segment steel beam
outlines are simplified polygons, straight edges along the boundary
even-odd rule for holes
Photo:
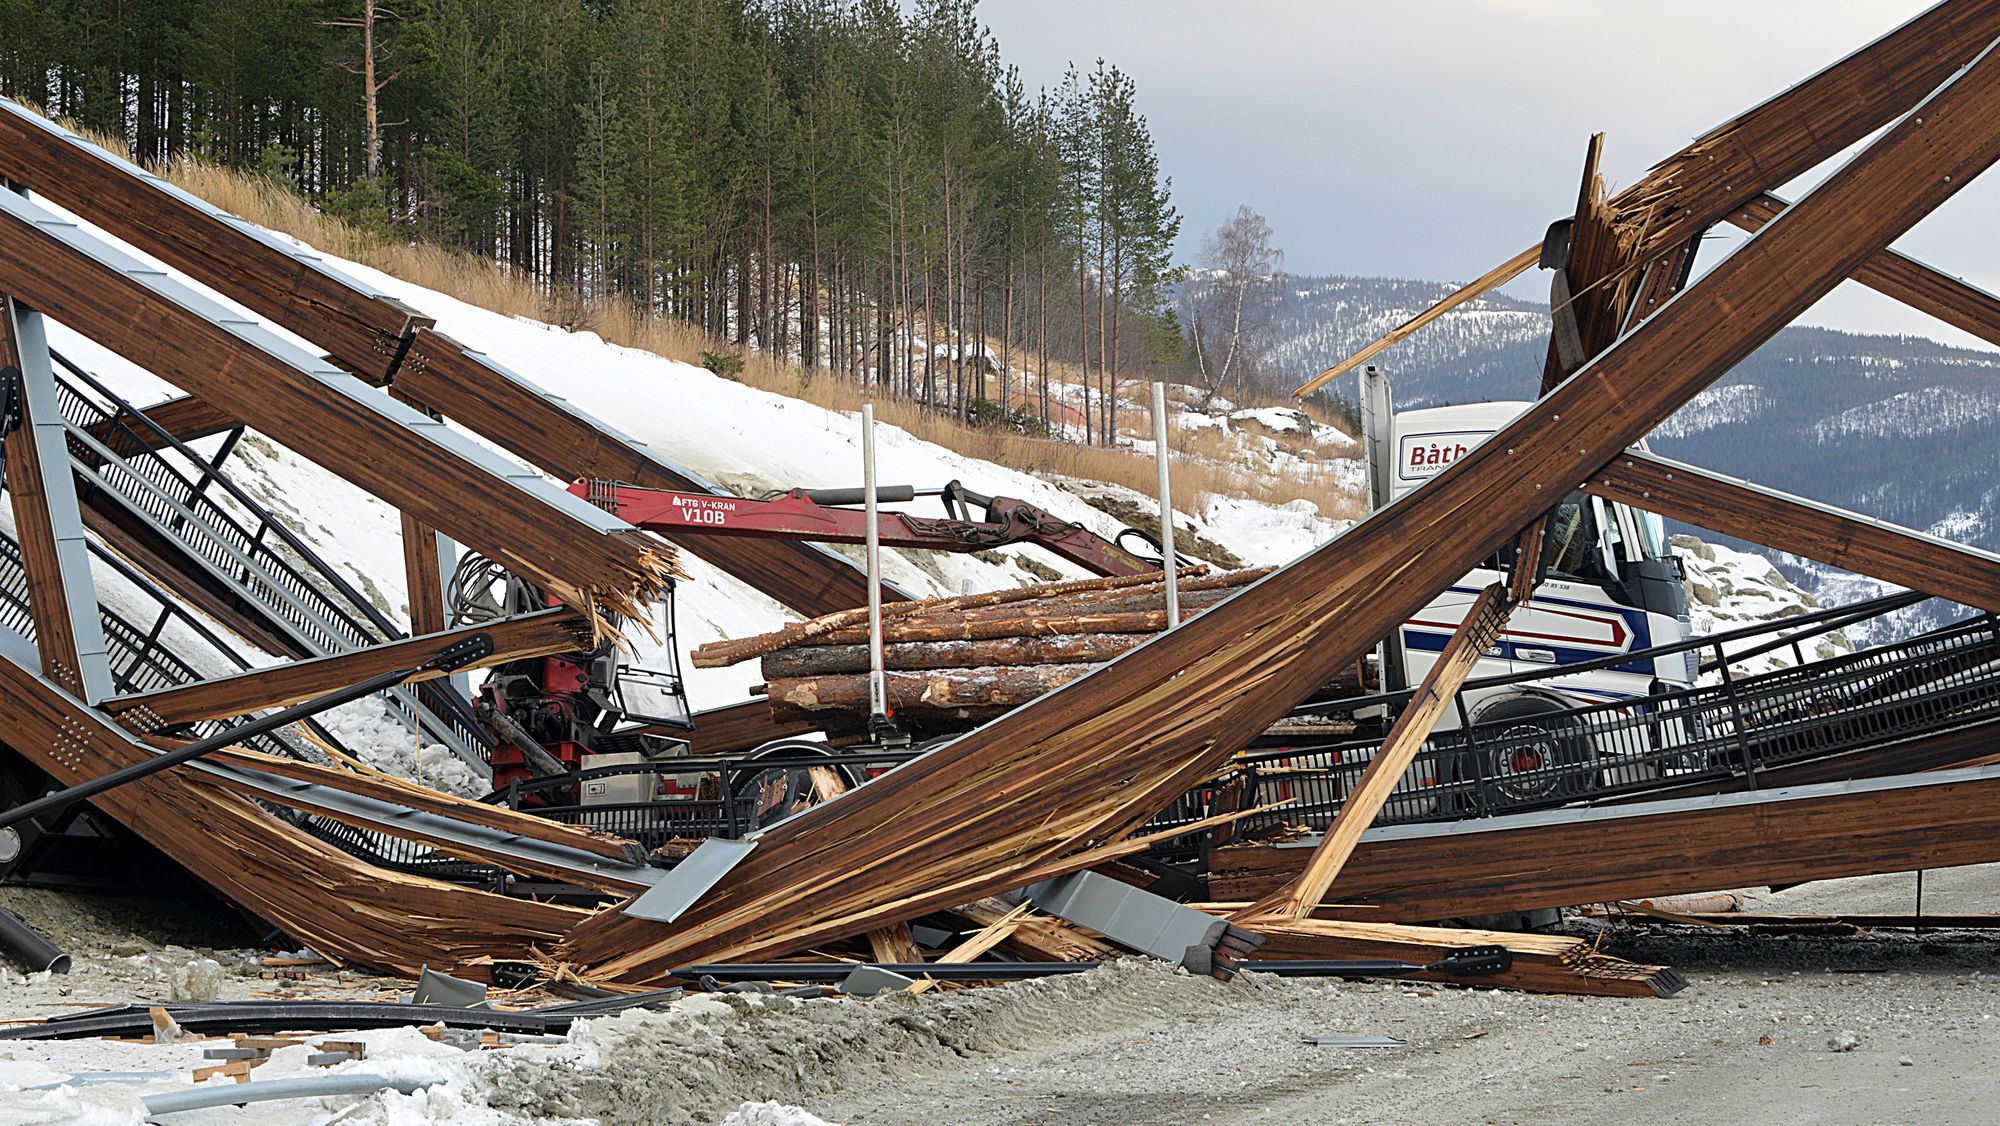
[[[17,398],[15,424],[4,437],[6,480],[20,542],[39,654],[45,675],[91,704],[114,692],[106,642],[100,625],[88,547],[67,449],[66,430],[57,396],[42,315],[11,298],[0,298],[0,374],[13,384]]]

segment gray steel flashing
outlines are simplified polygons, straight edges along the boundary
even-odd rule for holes
[[[0,315],[7,318],[6,330],[13,339],[20,365],[20,389],[26,434],[35,447],[41,480],[36,485],[54,535],[59,583],[75,644],[78,677],[86,703],[95,704],[115,691],[78,498],[67,445],[67,431],[55,385],[46,332],[41,314],[11,299],[0,299]],[[14,194],[0,189],[0,197],[18,199]]]
[[[915,984],[916,979],[870,964],[860,964],[837,984],[837,990],[844,995],[860,997],[869,997],[888,992],[900,992]]]
[[[1361,839],[1363,843],[1459,836],[1580,823],[1606,822],[1799,801],[1820,800],[1856,794],[2000,781],[2000,764],[1899,775],[1689,797],[1653,802],[1557,809],[1450,822],[1379,827],[1368,830]],[[1323,834],[1313,835],[1276,845],[1277,848],[1316,848]]]
[[[625,914],[651,921],[671,923],[695,903],[736,866],[742,862],[756,846],[756,841],[708,838],[676,866],[653,883],[652,887],[622,909]]]
[[[1199,972],[1207,972],[1210,953],[1227,928],[1227,921],[1094,872],[1081,871],[1030,886],[1026,897],[1039,909],[1102,934],[1120,944],[1170,962],[1185,964]]]
[[[199,761],[185,764],[191,768],[260,791],[276,804],[298,809],[339,815],[339,819],[358,822],[384,834],[414,840],[442,840],[458,843],[486,855],[531,864],[542,870],[555,870],[623,884],[636,891],[664,882],[667,874],[649,866],[623,864],[589,852],[465,822],[324,786],[237,767]]]
[[[30,225],[66,247],[144,287],[152,297],[196,315],[322,387],[331,396],[346,399],[390,425],[424,437],[473,469],[513,486],[517,491],[584,528],[602,534],[630,532],[629,525],[556,484],[538,470],[530,469],[449,426],[383,394],[356,377],[163,272],[140,263],[128,253],[12,193],[0,192],[0,213]]]

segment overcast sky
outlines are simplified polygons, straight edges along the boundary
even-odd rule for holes
[[[1476,276],[1540,237],[1548,222],[1572,211],[1588,135],[1606,132],[1605,172],[1614,193],[1695,136],[1844,56],[1929,6],[1925,0],[1648,0],[984,0],[979,11],[1030,85],[1055,85],[1068,62],[1084,68],[1100,56],[1132,74],[1184,223],[1180,257],[1192,261],[1203,234],[1244,203],[1268,217],[1292,271],[1455,279]],[[1966,189],[1897,244],[1899,248],[1992,289],[2000,283],[2000,171]],[[1803,320],[1857,331],[1916,332],[1970,345],[1971,339],[1849,282]],[[1508,291],[1545,300],[1548,275],[1533,271]],[[1705,269],[1734,238],[1703,254]],[[1833,165],[1792,186],[1796,196]]]

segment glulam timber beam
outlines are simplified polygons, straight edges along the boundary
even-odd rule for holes
[[[1284,887],[1235,915],[1236,920],[1254,927],[1262,917],[1281,922],[1307,917],[1326,895],[1364,833],[1371,826],[1474,667],[1499,638],[1512,612],[1509,590],[1499,583],[1487,587],[1477,598],[1356,782],[1299,875]]]
[[[2000,157],[2000,57],[1988,52],[1672,301],[1490,438],[1410,494],[1222,604],[1116,660],[843,796],[767,828],[749,853],[668,927],[610,910],[579,926],[555,953],[623,981],[654,981],[677,965],[796,949],[1010,889],[1016,877],[1088,846],[1132,833],[1175,796],[1212,777],[1249,741],[1540,515],[1714,382]]]
[[[1987,766],[1710,796],[1479,819],[1447,825],[1390,827],[1365,835],[1320,915],[1383,922],[1407,922],[1707,891],[1720,887],[1784,885],[1827,879],[2000,861],[2000,767]],[[1312,847],[1259,845],[1226,846],[1211,853],[1210,895],[1227,901],[1261,896],[1297,877]]]
[[[11,297],[0,297],[0,385],[13,402],[4,441],[6,484],[21,550],[29,605],[42,672],[59,686],[93,704],[113,692],[107,647],[102,631],[81,513],[67,452],[65,426],[56,392],[44,324],[39,313]]]
[[[127,457],[159,449],[169,444],[168,438],[184,443],[226,432],[240,425],[230,414],[197,397],[185,395],[146,407],[119,411],[110,418],[87,428],[91,435],[119,455]]]
[[[476,433],[561,480],[600,479],[671,490],[723,493],[723,489],[528,382],[489,358],[432,329],[408,306],[337,271],[311,252],[296,248],[9,101],[0,98],[0,175],[79,213],[88,213],[96,225],[272,322],[325,349],[332,363],[376,385],[390,381],[413,401]],[[866,603],[866,574],[851,561],[819,544],[693,535],[672,541],[810,618]],[[885,599],[904,600],[908,594],[884,582]]]
[[[447,627],[447,612],[444,602],[444,591],[448,542],[435,530],[410,513],[404,511],[400,516],[400,538],[404,559],[409,625],[411,635],[441,632]],[[432,414],[419,404],[412,402],[405,393],[392,387],[391,396],[427,414]]]
[[[581,910],[489,893],[375,867],[271,814],[248,797],[226,791],[197,770],[176,768],[98,795],[90,801],[248,913],[283,931],[290,939],[338,961],[415,974],[421,966],[471,966],[483,958],[523,958],[557,940],[585,915]],[[82,706],[25,667],[0,656],[0,725],[7,745],[65,786],[145,761],[155,753],[95,709]]]
[[[0,289],[215,405],[376,496],[469,544],[578,606],[603,604],[627,611],[660,589],[671,573],[671,560],[654,540],[448,428],[371,390],[318,358],[86,235],[79,228],[10,193],[0,192]]]
[[[591,626],[578,614],[566,609],[552,609],[525,616],[384,643],[333,656],[291,662],[149,693],[106,699],[102,708],[132,729],[147,733],[202,720],[231,718],[306,701],[346,685],[417,663],[445,646],[480,633],[488,634],[495,646],[491,655],[464,667],[468,669],[589,647]],[[408,684],[449,675],[434,670],[413,677]]]
[[[1890,247],[1863,262],[1852,279],[1912,308],[2000,347],[2000,297]],[[1727,219],[1742,230],[1753,233],[1775,218],[1790,203],[1767,191],[1735,208]]]
[[[1584,487],[1591,493],[1714,531],[1735,536],[1836,567],[1888,581],[1991,612],[2000,612],[2000,555],[1953,542],[1637,450],[1630,450],[1591,476]]]

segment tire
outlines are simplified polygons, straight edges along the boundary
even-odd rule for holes
[[[745,824],[745,830],[761,828],[818,803],[821,799],[815,791],[810,767],[776,767],[760,769],[753,764],[760,758],[824,758],[849,789],[865,781],[865,774],[855,767],[837,764],[838,754],[823,743],[802,739],[779,739],[759,746],[744,757],[751,761],[738,768],[729,781],[729,790],[734,798],[751,797],[752,802]]]
[[[1489,811],[1568,800],[1596,790],[1600,784],[1591,745],[1562,706],[1541,696],[1516,696],[1489,706],[1476,717],[1476,730],[1464,775],[1483,779],[1487,788]]]

